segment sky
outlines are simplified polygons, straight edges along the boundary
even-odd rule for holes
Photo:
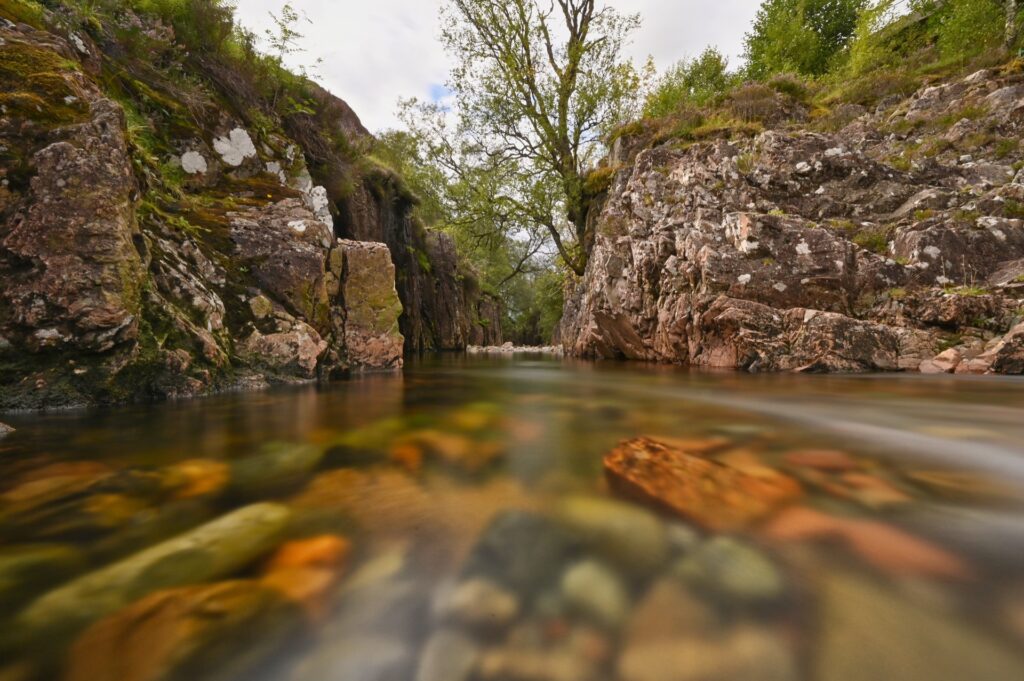
[[[450,64],[439,42],[438,12],[444,0],[292,0],[292,4],[312,21],[302,26],[304,53],[291,58],[291,66],[312,65],[318,58],[323,60],[317,71],[317,80],[352,106],[368,129],[375,132],[400,126],[395,116],[398,98],[415,97],[428,100],[442,95]],[[650,55],[660,70],[683,58],[696,56],[708,45],[716,46],[730,57],[732,64],[739,64],[743,35],[748,29],[761,0],[605,0],[623,13],[640,12],[644,26],[636,33],[628,54],[641,64]],[[261,34],[271,23],[269,12],[280,10],[285,0],[237,0],[237,14],[244,26]]]

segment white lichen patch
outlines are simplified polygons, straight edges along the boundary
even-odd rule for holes
[[[923,253],[933,260],[938,259],[941,255],[941,249],[933,245],[923,248]]]
[[[775,290],[781,293],[786,291],[788,287],[787,286],[787,285],[781,282],[776,283],[772,286]]]
[[[319,186],[315,186],[305,196],[305,201],[308,207],[316,216],[319,221],[328,227],[333,228],[333,218],[330,211],[330,200],[326,188]]]
[[[737,281],[742,285],[749,284],[752,279],[752,275],[748,273],[749,274],[743,274],[738,277]]]
[[[796,247],[796,253],[799,255],[811,255],[811,249],[808,243],[803,239]]]
[[[301,220],[293,221],[288,223],[288,227],[298,234],[302,234],[306,232],[307,228],[306,222]]]
[[[201,153],[196,151],[189,151],[182,155],[180,162],[183,171],[188,174],[205,174],[208,170],[208,166],[207,161]]]
[[[235,128],[225,137],[221,137],[214,140],[214,148],[226,164],[232,167],[238,167],[247,159],[257,156],[257,150],[248,132],[241,128]]]

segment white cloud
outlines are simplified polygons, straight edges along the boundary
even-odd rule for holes
[[[438,13],[443,0],[292,0],[293,6],[306,13],[313,23],[302,27],[306,52],[291,59],[292,65],[311,64],[320,57],[319,80],[334,93],[348,102],[371,130],[381,130],[398,125],[394,115],[398,98],[414,96],[427,99],[439,94],[438,86],[446,80],[449,63],[438,41]],[[623,12],[641,12],[644,22],[629,51],[639,62],[652,55],[661,69],[681,58],[696,56],[706,45],[716,45],[738,63],[743,37],[761,0],[612,0],[611,4]],[[244,25],[260,34],[271,25],[268,12],[279,10],[285,0],[238,0],[238,15]]]

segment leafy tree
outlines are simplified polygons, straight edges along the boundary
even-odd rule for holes
[[[403,121],[426,143],[430,158],[452,176],[453,198],[459,219],[479,233],[489,230],[528,237],[515,240],[535,243],[538,233],[551,243],[567,266],[579,275],[584,272],[593,238],[587,219],[589,198],[585,190],[585,176],[603,152],[602,137],[635,113],[642,76],[621,54],[629,34],[639,25],[638,15],[624,15],[590,0],[450,0],[443,11],[442,41],[455,63],[448,86],[453,94],[453,107],[413,101],[403,104]]]
[[[682,60],[673,66],[660,78],[647,98],[644,109],[644,116],[661,117],[674,112],[684,103],[702,105],[727,91],[735,82],[737,78],[728,72],[728,59],[714,47],[708,47],[700,56],[691,60]]]
[[[748,74],[754,79],[763,79],[777,73],[794,72],[806,75],[821,75],[827,72],[834,63],[835,58],[847,47],[856,32],[859,14],[868,4],[868,0],[765,0],[757,13],[752,31],[745,36],[745,52]]]

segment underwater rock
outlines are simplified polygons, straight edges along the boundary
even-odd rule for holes
[[[433,634],[426,643],[421,654],[415,681],[467,681],[471,676],[480,656],[481,651],[477,644],[464,634],[444,629]]]
[[[696,456],[648,438],[637,438],[623,443],[604,458],[605,473],[611,487],[618,494],[674,513],[710,529],[717,530],[739,529],[765,517],[801,496],[801,489],[796,481],[781,474],[769,476],[754,475],[713,460]]]
[[[69,546],[56,544],[32,544],[21,546],[8,546],[0,549],[0,611],[7,613],[15,613],[25,603],[44,590],[69,578],[86,567],[86,561],[80,551]]]
[[[495,580],[523,597],[530,597],[546,586],[553,586],[567,564],[578,551],[579,542],[550,519],[542,515],[520,511],[507,511],[496,517],[488,527],[468,558],[464,572],[465,576],[480,576]]]
[[[19,633],[26,638],[55,646],[93,621],[105,616],[154,591],[215,579],[230,574],[252,562],[272,549],[285,530],[291,514],[284,506],[266,503],[244,507],[184,534],[130,556],[114,564],[84,575],[45,594],[30,604],[13,622]]]
[[[762,604],[778,600],[783,596],[785,588],[783,576],[773,562],[756,549],[730,537],[719,536],[709,540],[673,567],[673,574],[681,578],[699,591],[709,590],[728,601],[749,604]]]
[[[256,582],[234,581],[187,587],[154,593],[95,623],[82,633],[70,650],[63,681],[183,681],[196,678],[211,678],[226,679],[251,674],[276,653],[279,647],[298,626],[299,618],[277,592]]]
[[[500,631],[512,623],[520,612],[521,605],[516,595],[483,578],[471,578],[453,586],[449,591],[443,593],[434,607],[435,616],[442,622],[450,622],[473,629],[483,629],[491,631]]]
[[[322,460],[325,453],[321,446],[281,442],[264,444],[255,455],[230,462],[230,482],[228,488],[229,493],[234,496],[252,499],[259,499],[277,495],[293,490],[311,476]]]
[[[669,551],[669,540],[666,526],[657,516],[645,509],[616,500],[597,497],[573,496],[560,501],[554,515],[574,536],[579,538],[589,549],[598,553],[611,562],[632,574],[642,576],[649,575],[666,561]]]
[[[586,560],[570,567],[563,576],[561,584],[562,597],[571,611],[577,612],[604,627],[614,629],[621,625],[628,613],[630,602],[627,588],[618,575],[597,561]]]

